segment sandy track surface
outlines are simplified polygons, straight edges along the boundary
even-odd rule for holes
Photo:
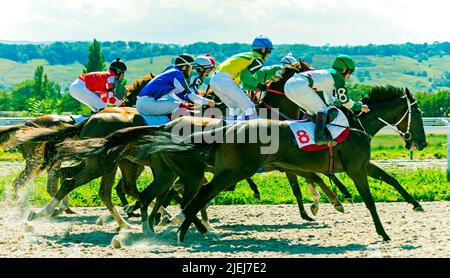
[[[56,218],[26,222],[27,210],[0,208],[0,257],[199,257],[381,257],[450,257],[450,202],[423,202],[424,212],[414,212],[408,203],[377,203],[378,211],[385,228],[392,240],[388,242],[382,242],[376,232],[369,213],[363,204],[345,204],[345,214],[335,211],[330,204],[323,204],[315,222],[307,222],[300,219],[296,205],[253,205],[231,206],[211,206],[209,211],[212,224],[221,238],[205,237],[191,227],[185,242],[178,245],[174,229],[169,229],[159,234],[149,237],[142,235],[140,223],[135,218],[130,220],[134,230],[117,233],[115,224],[111,220],[102,226],[96,224],[97,218],[106,213],[104,208],[75,208],[77,215],[63,215]],[[122,242],[122,248],[114,248],[111,243],[114,236]],[[170,207],[171,212],[175,212],[178,208]]]

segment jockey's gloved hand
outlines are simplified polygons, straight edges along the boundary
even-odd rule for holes
[[[266,91],[268,87],[267,86],[265,83],[259,83],[257,86],[258,89],[262,91]]]
[[[361,112],[366,113],[370,112],[370,110],[368,106],[369,105],[364,105],[366,104],[362,105]]]

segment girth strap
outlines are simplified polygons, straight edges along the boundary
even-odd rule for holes
[[[330,174],[334,172],[334,147],[332,143],[333,142],[328,142],[329,156],[329,162],[328,173]]]

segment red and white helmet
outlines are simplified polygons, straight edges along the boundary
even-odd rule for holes
[[[196,57],[195,56],[194,62],[197,67],[200,67],[204,69],[215,68],[215,60],[208,54],[206,55],[200,55]]]

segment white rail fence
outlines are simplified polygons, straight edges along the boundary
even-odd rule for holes
[[[432,117],[424,117],[423,120],[426,134],[447,134],[447,179],[450,183],[450,118],[446,118],[444,117],[440,118]],[[0,126],[4,126],[22,124],[29,120],[34,118],[24,118],[4,117],[0,117]],[[394,130],[388,127],[384,127],[378,134],[396,134]]]

